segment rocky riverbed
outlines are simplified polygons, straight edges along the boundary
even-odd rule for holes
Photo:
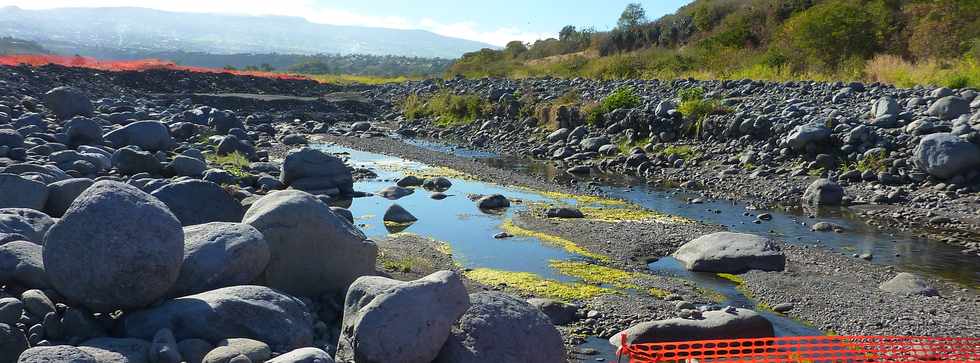
[[[391,136],[409,134],[461,141],[479,147],[545,159],[558,158],[562,166],[639,174],[657,183],[671,180],[715,196],[747,197],[755,191],[759,203],[802,200],[807,204],[904,206],[913,218],[919,209],[946,203],[927,223],[954,231],[948,241],[975,248],[967,209],[976,196],[974,164],[919,153],[923,150],[971,150],[975,104],[953,119],[947,109],[930,120],[933,134],[886,127],[934,112],[948,97],[975,98],[966,90],[901,90],[870,85],[630,82],[644,96],[645,108],[618,111],[600,125],[550,130],[501,108],[496,119],[448,129],[400,118],[391,101],[412,92],[435,92],[434,82],[347,88],[305,82],[163,71],[110,73],[58,67],[2,67],[0,77],[0,362],[432,362],[560,361],[601,359],[603,352],[580,345],[627,335],[630,342],[807,334],[833,330],[842,333],[976,336],[980,300],[973,285],[905,273],[821,248],[790,245],[775,236],[727,232],[727,227],[682,218],[595,194],[596,185],[570,184],[412,145]],[[737,120],[753,119],[746,131],[717,126],[706,140],[687,140],[660,130],[678,118],[665,101],[671,90],[698,84],[742,107]],[[536,87],[545,98],[576,86],[595,99],[625,83],[550,80],[518,81],[452,81],[443,86],[481,94],[504,106],[519,87]],[[822,167],[822,175],[809,175],[831,146],[851,156],[879,147],[888,152],[887,171],[858,180]],[[413,234],[431,220],[455,231],[451,243],[499,240],[497,249],[518,248],[508,256],[447,247],[446,242]],[[600,159],[598,150],[618,139],[649,136],[652,144]],[[431,166],[435,172],[416,175],[383,162],[394,157]],[[856,126],[860,115],[843,112],[864,108],[874,99],[875,126]],[[665,157],[652,151],[682,142],[697,152]],[[423,215],[403,198],[422,195],[431,210]],[[756,150],[750,166],[729,160],[747,147]],[[862,127],[870,130],[855,143],[833,141]],[[459,195],[477,180],[494,193]],[[788,183],[778,194],[757,192],[767,183]],[[365,167],[356,152],[369,152],[383,159]],[[440,206],[469,210],[463,216],[439,215]],[[700,283],[705,279],[725,280],[724,293]],[[383,204],[383,218],[359,212]],[[736,119],[710,118],[711,125],[728,125]],[[676,264],[676,274],[664,273],[663,263]],[[887,97],[902,101],[897,112]],[[887,201],[871,196],[898,193]]]

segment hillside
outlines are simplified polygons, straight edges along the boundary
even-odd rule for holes
[[[0,40],[0,55],[17,54],[45,54],[49,53],[48,51],[35,42],[27,41],[9,37],[2,37]]]
[[[969,0],[695,0],[675,13],[647,22],[643,9],[636,4],[626,8],[615,29],[603,32],[569,26],[562,29],[560,38],[541,40],[527,46],[516,41],[503,50],[483,50],[466,54],[449,71],[450,75],[513,77],[540,76],[607,78],[748,78],[778,80],[800,79],[880,81],[902,85],[931,84],[951,86],[980,85],[980,1]],[[553,57],[585,51],[597,52],[601,57]],[[554,61],[534,61],[541,58],[558,59]]]
[[[492,46],[488,44],[443,36],[428,31],[317,24],[298,17],[268,16],[251,16],[170,12],[139,8],[63,8],[47,10],[26,10],[13,7],[0,8],[0,35],[34,41],[59,54],[79,54],[101,58],[114,52],[166,52],[177,51],[222,54],[249,53],[322,54],[361,54],[456,58],[465,52]]]

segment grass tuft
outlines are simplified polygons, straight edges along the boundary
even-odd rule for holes
[[[597,296],[618,293],[614,290],[600,287],[594,285],[579,283],[566,283],[547,279],[529,272],[516,272],[497,270],[486,268],[477,268],[464,273],[467,278],[482,284],[490,286],[498,286],[503,285],[534,296],[564,300],[586,300]]]

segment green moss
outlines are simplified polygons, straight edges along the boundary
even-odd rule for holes
[[[660,299],[664,299],[672,293],[670,292],[662,289],[656,288],[647,288],[647,293],[652,296]]]
[[[206,159],[210,164],[218,166],[238,178],[243,178],[249,176],[248,170],[251,163],[244,155],[236,151],[236,152],[224,155],[210,154],[206,154]]]
[[[558,236],[552,235],[546,233],[529,230],[516,226],[512,220],[507,220],[500,226],[503,231],[515,236],[535,238],[540,240],[545,243],[557,246],[569,252],[600,261],[608,261],[610,257],[591,252],[571,241]]]
[[[618,293],[613,290],[583,283],[565,283],[541,277],[532,273],[504,271],[485,268],[477,268],[464,273],[467,278],[482,284],[490,286],[504,285],[534,296],[566,300],[584,300],[607,294],[613,294]]]
[[[634,273],[608,267],[580,261],[564,261],[552,260],[548,264],[560,273],[569,276],[576,277],[587,283],[594,284],[602,284],[611,285],[623,289],[639,289],[641,288],[632,281],[637,277]]]
[[[631,143],[628,139],[625,138],[621,141],[617,143],[618,148],[622,154],[627,154],[635,147],[641,147],[641,148],[650,143],[649,137],[646,138],[642,138],[635,141]]]
[[[698,153],[694,150],[692,146],[688,145],[669,145],[659,150],[655,150],[655,153],[660,156],[665,158],[669,158],[671,156],[675,156],[682,159],[686,161],[692,160],[698,156]]]
[[[737,275],[726,273],[718,273],[717,276],[730,281],[736,284],[740,285],[744,283],[744,279],[741,277]]]
[[[607,208],[601,207],[588,207],[580,208],[585,218],[609,222],[636,221],[653,221],[666,224],[683,224],[692,223],[691,220],[683,217],[670,215],[646,209],[639,207],[630,206],[617,208],[611,207]]]

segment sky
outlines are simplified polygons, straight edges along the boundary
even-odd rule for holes
[[[352,25],[406,29],[421,29],[448,36],[473,40],[501,46],[512,40],[532,41],[555,36],[565,24],[581,27],[593,26],[600,31],[612,28],[625,6],[631,2],[641,2],[651,20],[672,12],[691,0],[490,0],[468,1],[436,0],[139,0],[0,0],[0,6],[16,6],[26,9],[38,9],[64,7],[99,7],[132,6],[172,11],[243,14],[252,15],[282,15],[303,17],[312,22],[339,25]]]

